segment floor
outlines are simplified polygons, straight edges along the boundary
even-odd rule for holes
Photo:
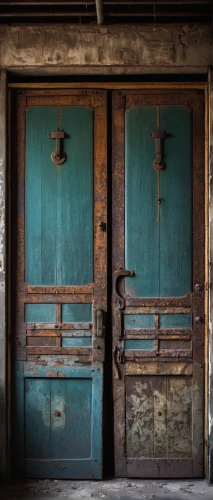
[[[104,481],[77,481],[43,480],[33,480],[22,482],[14,482],[0,486],[0,500],[27,500],[35,499],[39,500],[50,499],[61,499],[74,500],[87,499],[100,500],[103,498],[106,500],[112,500],[116,499],[127,500],[131,499],[136,500],[148,499],[179,500],[195,500],[203,498],[207,500],[213,499],[213,487],[209,487],[205,480],[185,480],[181,481],[163,480],[142,480],[115,479]]]

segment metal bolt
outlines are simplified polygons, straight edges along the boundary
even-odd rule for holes
[[[56,417],[60,417],[61,416],[61,412],[57,410],[54,412],[54,414]]]
[[[202,291],[203,289],[203,285],[201,284],[196,284],[195,287],[195,291],[198,292]]]
[[[202,317],[200,316],[196,316],[195,319],[195,324],[201,324],[203,321]]]

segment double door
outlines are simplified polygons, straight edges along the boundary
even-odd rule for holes
[[[103,396],[109,394],[108,378],[103,376],[105,363],[113,368],[115,473],[119,477],[201,477],[203,473],[203,377],[204,307],[204,124],[203,95],[197,91],[171,91],[115,90],[112,94],[112,187],[107,180],[110,138],[107,134],[108,111],[106,90],[29,90],[18,92],[14,97],[14,141],[12,151],[12,238],[17,252],[12,264],[12,338],[13,378],[13,463],[16,474],[27,477],[72,478],[101,478],[103,469],[103,435],[107,420],[103,414]],[[112,206],[107,201],[107,194],[112,188]],[[105,409],[110,403],[105,396]],[[111,339],[113,348],[109,358]]]

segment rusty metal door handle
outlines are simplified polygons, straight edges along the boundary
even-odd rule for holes
[[[118,280],[122,278],[127,276],[131,277],[134,276],[134,271],[132,270],[127,270],[121,269],[123,270],[115,271],[114,274],[113,295],[113,296],[116,302],[118,302],[119,306],[119,309],[122,310],[125,308],[125,300],[119,293],[117,289]]]
[[[62,140],[66,138],[66,133],[65,135],[64,131],[59,131],[59,130],[53,132],[47,136],[48,138],[55,139],[56,141],[56,150],[52,152],[51,157],[52,160],[54,164],[59,165],[65,162],[66,158],[66,154],[62,151],[61,142]]]
[[[115,346],[113,350],[113,356],[115,368],[115,377],[116,379],[120,379],[122,378],[121,365],[122,364],[124,363],[124,351],[123,347]]]
[[[96,314],[96,323],[97,327],[96,332],[96,336],[100,338],[103,338],[105,334],[104,314],[104,311],[101,309],[97,309]]]

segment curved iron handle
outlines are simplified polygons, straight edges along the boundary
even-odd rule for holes
[[[114,299],[119,303],[119,309],[122,310],[125,308],[125,301],[124,297],[121,296],[118,291],[117,288],[118,279],[124,277],[128,276],[130,277],[134,276],[134,271],[132,270],[127,270],[121,269],[123,270],[115,271],[114,274],[113,295]]]

